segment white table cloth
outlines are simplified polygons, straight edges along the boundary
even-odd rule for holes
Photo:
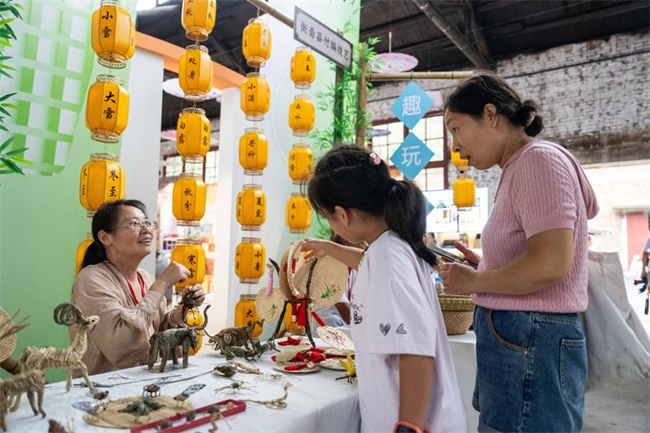
[[[288,407],[280,410],[256,404],[248,404],[245,412],[236,415],[218,423],[219,432],[351,432],[359,431],[360,419],[356,386],[344,380],[335,381],[346,372],[322,369],[314,373],[290,375],[292,386],[289,390]],[[48,418],[55,419],[67,428],[69,418],[76,432],[116,432],[118,429],[105,429],[92,426],[83,421],[84,412],[73,408],[71,404],[77,401],[93,401],[92,396],[87,388],[74,387],[69,393],[65,393],[65,381],[46,386],[44,406],[47,417],[33,416],[27,397],[23,395],[20,410],[6,415],[9,432],[31,433],[48,431]],[[243,392],[232,397],[223,393],[215,394],[214,390],[232,382],[228,379],[210,373],[194,379],[162,386],[161,394],[172,396],[180,393],[192,384],[205,383],[206,387],[191,396],[188,401],[196,408],[231,398],[263,400],[279,398],[283,395],[282,382],[275,383],[255,382],[255,375],[237,373],[232,379],[248,381],[255,392]],[[143,386],[163,376],[181,374],[184,378],[209,371],[218,364],[225,363],[225,358],[214,352],[191,357],[189,368],[159,373],[148,370],[142,366],[94,376],[90,379],[101,384],[126,382],[125,379],[108,379],[118,374],[133,380],[150,377],[152,381],[99,389],[111,391],[109,397],[114,400],[119,398],[141,395]],[[255,364],[265,373],[278,373],[272,366],[269,353]],[[207,432],[211,424],[207,424],[191,431]],[[79,383],[81,379],[75,379],[73,383]]]

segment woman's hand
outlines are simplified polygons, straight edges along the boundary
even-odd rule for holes
[[[321,258],[326,256],[330,254],[331,245],[334,244],[330,241],[306,238],[303,243],[301,247],[301,251],[305,251],[308,253],[305,257],[306,260],[310,260],[316,258]]]
[[[205,294],[203,290],[201,285],[197,284],[197,285],[186,287],[181,294],[181,298],[185,298],[188,293],[192,293],[192,299],[195,306],[198,307],[204,303],[205,299]]]
[[[464,258],[468,263],[478,266],[481,259],[477,254],[459,242],[454,243],[455,248],[459,250],[463,254]]]
[[[445,293],[459,295],[467,295],[475,293],[478,293],[477,280],[478,272],[472,268],[470,266],[458,263],[442,263],[439,268],[439,275],[442,279]]]
[[[186,279],[190,276],[190,271],[184,266],[173,261],[172,261],[158,279],[164,282],[164,286],[166,290],[166,288]]]

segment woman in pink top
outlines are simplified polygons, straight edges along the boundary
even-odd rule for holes
[[[492,212],[482,234],[483,259],[457,243],[468,261],[480,264],[477,270],[462,264],[443,264],[440,272],[446,292],[456,294],[472,294],[476,305],[474,328],[477,340],[477,378],[473,405],[480,413],[479,431],[518,432],[536,431],[555,432],[581,431],[587,362],[585,337],[577,314],[587,308],[587,221],[598,213],[596,198],[577,160],[559,144],[533,139],[544,128],[538,105],[532,100],[523,101],[503,79],[489,74],[480,74],[459,85],[448,97],[445,108],[445,123],[453,138],[453,148],[475,168],[485,170],[499,164],[502,172]]]

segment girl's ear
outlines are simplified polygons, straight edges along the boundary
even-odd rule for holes
[[[346,226],[348,226],[350,222],[350,211],[340,206],[335,206],[333,214],[336,220],[340,223]]]

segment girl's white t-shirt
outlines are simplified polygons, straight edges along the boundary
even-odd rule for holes
[[[361,432],[390,432],[399,418],[399,354],[428,356],[434,358],[434,376],[431,384],[421,384],[432,388],[425,429],[433,433],[458,432],[468,432],[467,416],[460,393],[452,357],[436,292],[425,261],[418,257],[409,245],[394,232],[387,231],[371,244],[360,261],[358,278],[351,296],[352,320],[352,336],[355,346],[359,396],[362,422]]]

